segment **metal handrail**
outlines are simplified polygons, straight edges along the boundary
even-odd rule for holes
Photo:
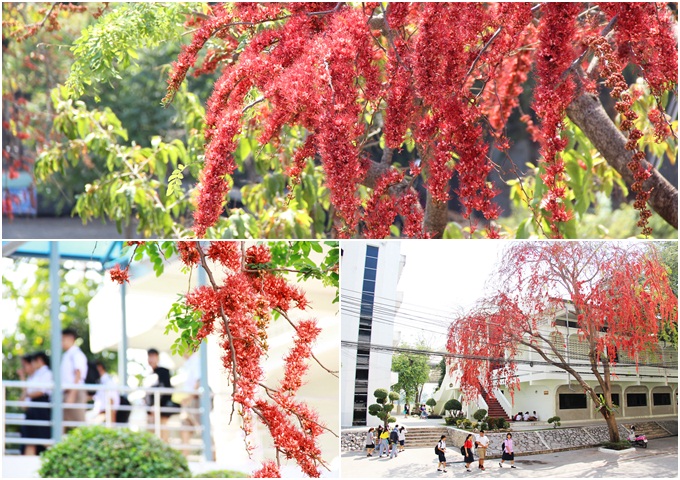
[[[183,411],[198,414],[202,413],[202,408],[185,408],[160,406],[161,395],[177,393],[182,393],[200,396],[204,390],[200,388],[193,392],[188,392],[180,389],[163,387],[133,387],[118,385],[84,384],[63,384],[61,390],[107,391],[121,393],[144,392],[144,396],[152,395],[154,405],[120,405],[114,410],[119,411],[126,411],[141,410],[154,415],[153,427],[155,435],[161,437],[161,431],[191,431],[199,434],[204,429],[203,425],[191,426],[170,426],[161,424],[161,413],[177,414]],[[28,420],[21,414],[8,414],[7,407],[53,408],[54,404],[51,398],[49,402],[41,402],[9,400],[3,402],[3,420],[5,425],[53,426],[52,420]],[[18,381],[2,380],[3,401],[6,398],[7,389],[29,388],[34,389],[43,389],[52,391],[55,383],[38,383],[26,381]],[[22,445],[54,445],[54,439],[45,439],[7,436],[6,431],[3,437],[2,448],[3,454],[8,443]],[[129,427],[129,423],[118,423],[111,421],[112,413],[111,405],[107,401],[105,409],[106,426],[110,428],[120,428]],[[62,421],[62,427],[76,427],[89,425],[88,421]],[[69,408],[88,409],[93,405],[88,403],[68,404]],[[186,444],[174,444],[174,448],[196,448],[196,445]],[[60,402],[62,409],[64,404]]]

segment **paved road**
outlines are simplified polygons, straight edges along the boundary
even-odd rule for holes
[[[394,459],[373,457],[368,459],[364,453],[343,453],[341,464],[341,477],[346,478],[429,478],[448,477],[459,478],[470,477],[535,478],[539,477],[598,478],[638,478],[643,477],[666,478],[678,478],[678,436],[652,440],[648,449],[638,449],[634,452],[620,455],[602,453],[596,448],[592,448],[563,452],[517,457],[516,462],[517,469],[499,468],[498,460],[486,460],[486,471],[480,471],[476,461],[470,474],[465,471],[460,453],[449,453],[448,473],[436,472],[437,461],[432,448],[423,448],[407,450]]]

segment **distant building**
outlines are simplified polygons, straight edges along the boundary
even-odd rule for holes
[[[478,408],[498,411],[499,405],[509,418],[520,411],[537,412],[540,422],[556,415],[563,421],[601,419],[601,415],[596,409],[593,401],[582,389],[572,376],[565,371],[545,364],[543,359],[529,348],[523,355],[516,359],[525,361],[518,364],[517,373],[520,383],[514,394],[514,403],[506,388],[495,389],[491,392],[483,392],[478,398],[465,400],[460,389],[460,382],[454,370],[448,369],[441,388],[435,395],[439,407],[452,398],[463,401],[464,410],[470,415]],[[651,418],[678,414],[678,350],[661,342],[658,352],[641,354],[637,360],[622,354],[617,355],[617,363],[612,374],[612,401],[618,408],[616,414],[618,420]],[[579,342],[577,320],[571,305],[567,304],[566,308],[557,311],[554,318],[556,329],[550,327],[551,320],[546,319],[545,335],[558,336],[565,347],[561,353],[572,366],[596,392],[601,393],[600,386],[590,369],[586,343]]]
[[[342,247],[341,270],[341,338],[343,342],[341,364],[341,426],[364,426],[369,422],[368,405],[375,403],[373,393],[378,388],[389,388],[395,381],[391,373],[392,352],[379,350],[370,346],[394,346],[394,318],[404,295],[396,289],[405,263],[405,256],[400,253],[400,243],[389,241],[369,241],[364,242],[343,242]]]

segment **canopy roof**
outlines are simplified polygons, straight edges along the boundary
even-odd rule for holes
[[[57,241],[59,255],[61,259],[98,262],[104,270],[116,263],[128,264],[130,254],[123,254],[124,241],[74,241]],[[50,258],[50,245],[54,242],[46,241],[2,241],[2,257],[17,257]]]

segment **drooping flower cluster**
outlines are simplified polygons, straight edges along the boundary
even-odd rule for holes
[[[582,6],[577,3],[545,3],[541,8],[542,15],[538,30],[539,48],[536,57],[536,66],[538,82],[534,92],[534,109],[541,121],[540,134],[541,153],[545,170],[541,177],[548,189],[541,205],[546,212],[553,237],[560,237],[559,224],[567,221],[572,217],[566,206],[566,187],[564,181],[565,164],[559,154],[567,146],[567,139],[561,137],[566,108],[574,97],[575,85],[570,75],[565,76],[569,67],[577,57],[574,47],[574,37],[576,33],[576,18]]]
[[[628,139],[625,148],[633,153],[627,165],[628,169],[633,173],[634,182],[631,187],[636,196],[634,206],[639,212],[639,220],[637,224],[642,230],[642,235],[649,236],[653,230],[647,225],[652,214],[647,205],[651,192],[643,186],[644,182],[651,177],[652,166],[646,162],[645,155],[638,146],[638,141],[644,134],[634,126],[634,121],[639,117],[632,109],[634,99],[622,74],[622,69],[609,43],[603,37],[597,37],[591,44],[592,48],[602,57],[601,66],[602,75],[605,79],[605,85],[611,89],[611,97],[617,100],[615,108],[621,117],[620,129],[628,134]]]

